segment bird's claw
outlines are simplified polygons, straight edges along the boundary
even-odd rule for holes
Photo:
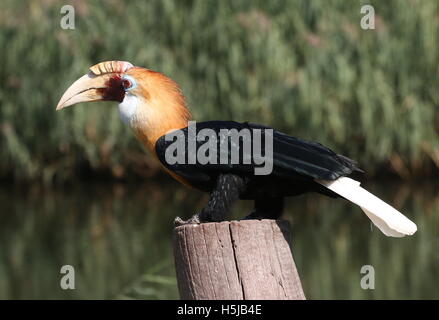
[[[188,224],[200,224],[201,222],[199,216],[199,214],[196,214],[187,220],[183,220],[182,218],[178,217],[175,218],[174,223],[175,227],[180,226]]]

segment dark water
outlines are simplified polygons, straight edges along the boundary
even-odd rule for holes
[[[171,247],[172,221],[176,215],[188,216],[201,207],[206,198],[203,194],[189,190],[172,182],[162,184],[130,185],[78,183],[74,186],[57,189],[34,187],[29,190],[15,190],[6,186],[0,187],[0,299],[47,299],[134,298],[151,299],[178,298]],[[379,182],[366,184],[368,189],[393,204],[418,224],[418,232],[414,236],[401,239],[387,238],[371,225],[360,209],[341,200],[329,199],[316,194],[292,198],[288,201],[286,218],[292,222],[293,234],[293,252],[307,297],[313,299],[394,299],[439,298],[439,185],[432,182],[425,184],[392,184]],[[360,285],[362,265],[373,265],[375,272],[375,290],[363,290]],[[75,290],[62,290],[60,268],[68,264],[75,268]],[[235,217],[250,211],[251,202],[242,202],[233,209]]]

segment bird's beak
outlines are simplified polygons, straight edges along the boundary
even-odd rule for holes
[[[111,74],[96,75],[91,72],[83,76],[74,82],[65,92],[58,103],[56,110],[60,110],[66,107],[82,102],[87,102],[103,100],[103,91],[107,86],[108,81],[111,76]]]

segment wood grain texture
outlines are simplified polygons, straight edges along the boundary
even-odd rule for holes
[[[287,221],[279,220],[243,220],[241,221],[228,221],[217,223],[191,224],[176,227],[174,231],[174,253],[179,290],[181,298],[195,300],[211,299],[220,300],[224,299],[241,300],[267,299],[298,300],[305,299],[299,276],[292,255],[290,245],[290,226]]]

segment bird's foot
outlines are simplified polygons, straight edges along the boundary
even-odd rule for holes
[[[199,224],[201,223],[199,214],[197,213],[187,220],[183,220],[182,218],[178,217],[175,218],[174,223],[175,227],[180,226],[188,224]]]

